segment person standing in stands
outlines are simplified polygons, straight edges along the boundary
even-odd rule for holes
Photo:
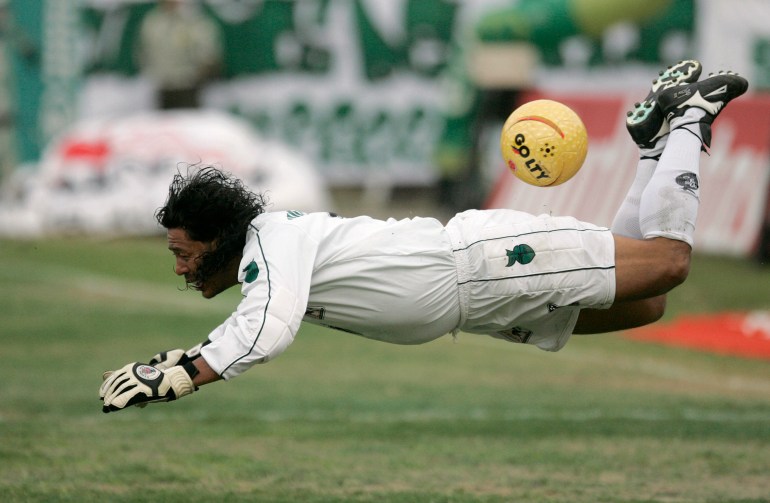
[[[160,0],[157,6],[145,15],[140,30],[137,55],[140,70],[153,82],[157,90],[157,105],[159,109],[197,108],[200,104],[200,92],[206,82],[220,75],[222,64],[222,45],[220,29],[215,21],[202,12],[196,2],[188,0]]]

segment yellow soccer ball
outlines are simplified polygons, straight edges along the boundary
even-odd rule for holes
[[[501,134],[500,142],[502,155],[509,169],[521,180],[532,185],[544,187],[562,184],[574,176],[582,166],[588,150],[588,136],[585,126],[580,118],[572,109],[557,101],[542,99],[526,103],[513,111],[504,124]]]

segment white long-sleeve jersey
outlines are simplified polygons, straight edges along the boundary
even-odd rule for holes
[[[243,298],[232,316],[208,335],[211,342],[200,351],[211,368],[228,380],[258,363],[266,362],[283,352],[293,340],[303,320],[390,343],[419,345],[456,330],[487,334],[510,341],[533,344],[545,350],[556,351],[566,344],[582,307],[607,308],[614,302],[614,243],[609,230],[566,217],[535,216],[511,210],[469,211],[456,215],[445,226],[433,218],[375,220],[369,217],[342,218],[323,213],[276,212],[259,215],[250,223],[239,274]]]
[[[456,266],[449,237],[441,222],[430,218],[376,220],[368,217],[342,218],[323,213],[276,212],[258,215],[248,232],[239,274],[243,297],[235,312],[208,336],[212,342],[203,348],[202,355],[213,369],[225,378],[235,377],[256,363],[265,362],[277,356],[292,342],[302,320],[335,328],[371,338],[399,344],[419,344],[435,339],[455,329],[460,319]]]

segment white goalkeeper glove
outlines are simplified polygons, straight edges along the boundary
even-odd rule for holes
[[[199,357],[203,346],[209,343],[208,339],[207,341],[200,343],[186,351],[179,349],[164,351],[157,354],[149,361],[149,365],[157,368],[163,370],[170,368],[177,365],[183,365],[194,360]]]
[[[178,365],[183,366],[200,357],[202,347],[211,342],[207,340],[194,346],[186,351],[181,349],[177,349],[160,352],[151,358],[147,365],[163,370],[166,370]],[[104,391],[107,380],[117,371],[105,371],[102,376],[103,383],[100,389],[100,398],[104,400]],[[139,408],[143,408],[148,405],[149,401],[145,401],[134,404]]]
[[[130,363],[109,375],[100,387],[99,395],[103,402],[102,412],[106,413],[121,410],[129,406],[143,403],[171,401],[193,393],[197,389],[192,380],[197,371],[192,363],[182,366],[174,366],[168,369],[161,369],[140,363]]]

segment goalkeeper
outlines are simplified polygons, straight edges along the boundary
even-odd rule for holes
[[[175,273],[184,277],[187,285],[209,299],[238,284],[243,296],[234,313],[192,349],[160,352],[146,364],[135,362],[105,374],[99,393],[105,413],[131,406],[178,399],[213,381],[234,378],[256,364],[265,363],[281,354],[291,343],[303,321],[394,344],[421,344],[450,333],[482,334],[551,351],[561,350],[572,334],[602,333],[653,323],[663,315],[666,293],[684,281],[688,274],[699,199],[699,162],[701,151],[710,148],[712,122],[729,101],[747,91],[747,81],[731,72],[720,72],[698,81],[702,69],[698,61],[684,61],[663,71],[644,100],[628,116],[626,127],[641,151],[635,178],[610,230],[565,216],[532,215],[512,210],[470,210],[458,214],[444,225],[432,218],[376,220],[368,217],[344,218],[325,213],[266,212],[263,196],[248,191],[240,180],[210,166],[174,176],[166,203],[155,215],[167,232],[168,247],[175,257]]]

